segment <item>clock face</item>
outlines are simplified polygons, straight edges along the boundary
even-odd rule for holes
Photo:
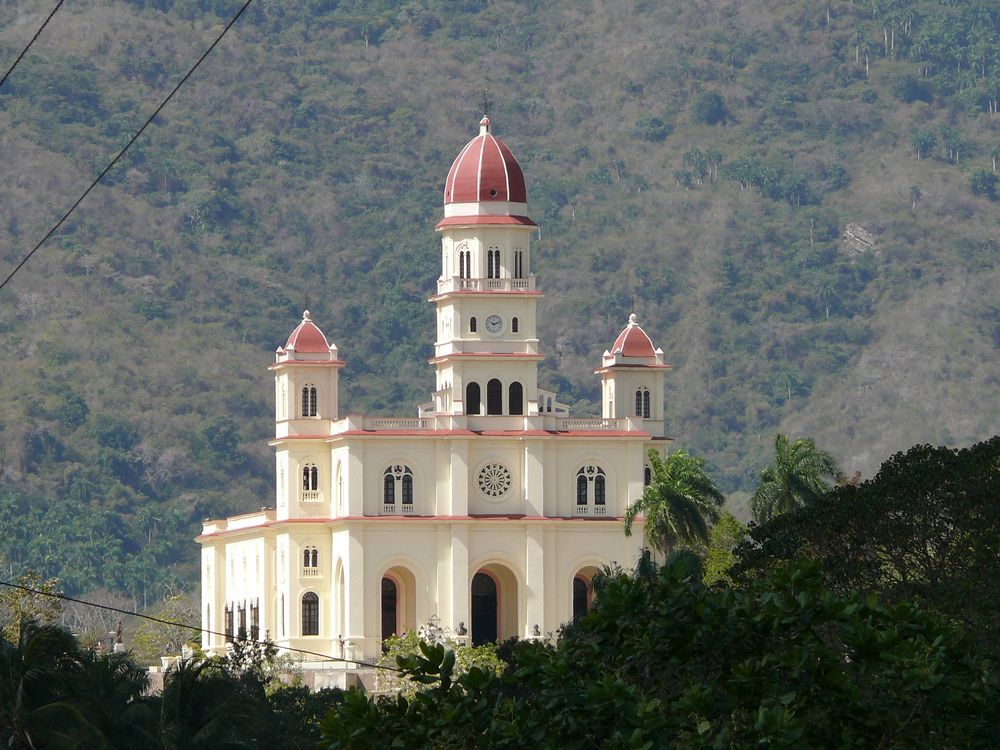
[[[485,326],[487,331],[494,334],[499,333],[503,327],[503,320],[497,315],[491,315],[485,319]]]

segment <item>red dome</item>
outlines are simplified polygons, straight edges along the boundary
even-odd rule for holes
[[[655,349],[650,338],[636,322],[637,316],[633,313],[630,317],[628,325],[621,332],[616,339],[610,350],[610,354],[621,354],[628,357],[656,357]]]
[[[285,349],[291,349],[298,353],[318,353],[329,354],[330,346],[324,334],[311,320],[311,315],[308,310],[303,313],[303,320],[293,331],[286,342]]]
[[[469,142],[457,156],[448,174],[444,192],[444,203],[473,203],[483,201],[526,203],[526,191],[523,173],[516,159],[504,142],[490,133],[490,122],[487,116],[480,121],[480,134]]]

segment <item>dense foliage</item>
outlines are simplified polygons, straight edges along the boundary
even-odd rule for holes
[[[823,590],[816,566],[799,567],[742,590],[705,588],[679,558],[673,565],[605,578],[592,613],[566,629],[557,645],[524,642],[511,650],[509,670],[501,679],[476,669],[458,677],[453,674],[454,655],[440,647],[428,647],[409,671],[435,683],[412,698],[373,699],[351,691],[323,722],[324,748],[524,748],[657,748],[661,747],[716,748],[766,746],[776,748],[882,747],[911,748],[987,747],[1000,727],[992,704],[999,698],[996,674],[956,633],[911,605],[884,606],[860,596],[841,597]]]
[[[13,750],[198,750],[202,748],[267,748],[301,750],[317,746],[319,719],[337,699],[336,691],[310,692],[304,688],[279,686],[262,678],[263,655],[247,660],[236,656],[225,659],[179,662],[166,673],[162,692],[146,695],[149,679],[145,669],[136,665],[127,654],[105,654],[82,648],[69,632],[55,625],[41,626],[26,620],[14,642],[0,637],[0,744]]]
[[[14,567],[59,577],[69,593],[107,587],[148,602],[196,578],[195,534],[201,518],[251,510],[272,502],[271,391],[263,366],[308,305],[349,362],[342,381],[345,412],[409,412],[434,386],[426,362],[434,332],[428,296],[439,267],[434,226],[448,162],[475,129],[481,89],[488,86],[494,121],[526,170],[531,214],[540,224],[535,267],[547,296],[541,303],[542,383],[552,385],[579,414],[596,413],[599,389],[592,368],[633,307],[675,368],[668,380],[668,430],[699,456],[724,492],[750,491],[777,431],[814,435],[850,472],[874,470],[874,458],[923,440],[959,445],[983,438],[1000,419],[995,392],[1000,345],[997,206],[993,189],[1000,134],[996,103],[998,10],[987,2],[724,0],[710,5],[632,1],[597,5],[310,0],[302,5],[256,2],[145,137],[67,225],[0,294],[0,340],[9,376],[0,379],[0,553]],[[172,85],[239,4],[188,0],[89,0],[64,6],[0,92],[0,145],[6,176],[0,185],[0,266],[5,271],[36,241]],[[12,60],[42,16],[10,0],[0,3],[0,60]]]
[[[807,507],[779,517],[769,523],[750,527],[749,537],[736,551],[737,562],[731,574],[752,581],[805,557],[818,562],[825,585],[843,596],[854,590],[877,595],[888,603],[915,601],[946,616],[970,637],[1000,652],[1000,627],[995,606],[1000,597],[1000,442],[1000,436],[962,450],[916,446],[887,460],[874,478],[857,486],[843,485]]]

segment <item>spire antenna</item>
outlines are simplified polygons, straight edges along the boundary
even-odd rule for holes
[[[483,88],[479,104],[482,111],[483,117],[488,117],[490,108],[492,104],[488,94],[488,88]]]

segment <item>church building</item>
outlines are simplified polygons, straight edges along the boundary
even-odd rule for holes
[[[416,417],[341,416],[337,382],[345,361],[307,310],[271,364],[275,385],[275,496],[272,508],[205,523],[201,535],[202,615],[205,649],[218,652],[233,637],[270,638],[278,644],[351,659],[377,659],[384,638],[435,621],[452,637],[476,643],[542,636],[587,611],[593,575],[610,562],[630,567],[638,557],[643,538],[641,517],[631,538],[623,535],[623,512],[649,482],[648,449],[664,452],[664,376],[669,367],[634,315],[595,365],[602,384],[602,418],[577,418],[536,380],[541,347],[536,333],[539,292],[532,269],[531,239],[537,227],[528,216],[525,180],[518,162],[484,116],[479,133],[457,155],[445,180],[443,217],[436,227],[441,236],[441,272],[429,300],[436,308],[433,400],[419,406]]]

